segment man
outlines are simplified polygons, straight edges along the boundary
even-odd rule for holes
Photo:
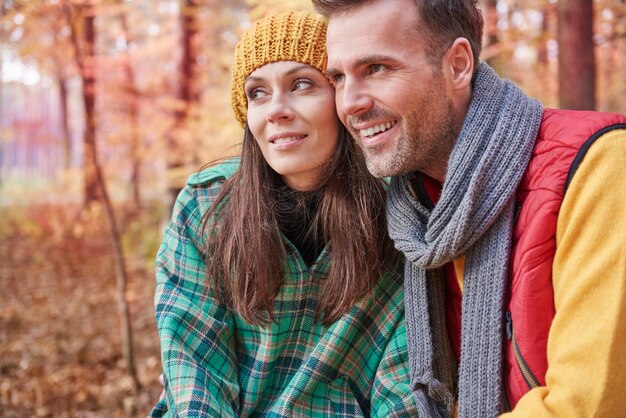
[[[476,0],[312,0],[317,11],[329,17],[327,40],[329,58],[327,76],[335,84],[337,111],[364,151],[370,171],[377,176],[393,176],[388,197],[389,234],[406,257],[405,295],[412,389],[423,416],[449,416],[455,413],[462,417],[492,417],[511,410],[507,417],[547,417],[626,416],[623,392],[626,382],[626,181],[626,116],[615,114],[544,109],[512,83],[501,79],[484,63],[479,63],[483,21]]]

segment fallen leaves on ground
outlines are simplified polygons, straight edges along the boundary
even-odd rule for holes
[[[144,417],[157,400],[161,389],[158,379],[160,368],[158,340],[155,327],[152,298],[154,290],[153,258],[158,238],[158,221],[129,218],[120,223],[125,229],[135,231],[133,235],[125,235],[125,253],[129,278],[127,293],[130,306],[136,367],[142,388],[135,394],[121,353],[120,336],[112,247],[101,211],[47,205],[35,208],[3,208],[3,224],[0,230],[0,416],[9,418],[34,417]],[[152,242],[142,242],[147,237]]]

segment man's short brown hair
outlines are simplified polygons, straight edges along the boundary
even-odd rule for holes
[[[477,0],[414,0],[419,20],[428,33],[428,38],[426,42],[431,61],[435,63],[439,63],[445,52],[455,39],[462,37],[467,39],[471,46],[475,64],[477,70],[482,44],[483,20],[480,8]],[[329,18],[335,14],[365,5],[374,0],[312,0],[313,6],[317,12]],[[382,1],[389,1],[391,7],[395,0],[378,0]]]

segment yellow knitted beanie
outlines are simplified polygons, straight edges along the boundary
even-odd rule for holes
[[[244,88],[245,79],[255,70],[269,63],[280,61],[294,61],[310,65],[325,74],[327,60],[325,43],[327,23],[323,17],[312,12],[286,12],[259,20],[247,31],[243,35],[236,47],[231,77],[231,101],[236,118],[242,127],[245,126],[247,113],[247,100]]]

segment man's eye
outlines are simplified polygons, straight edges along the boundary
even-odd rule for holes
[[[385,66],[381,64],[372,64],[370,67],[370,69],[371,73],[375,73],[380,72],[384,70]]]
[[[329,81],[332,86],[336,88],[339,85],[343,82],[345,78],[344,74],[335,74],[330,77],[329,76]]]

